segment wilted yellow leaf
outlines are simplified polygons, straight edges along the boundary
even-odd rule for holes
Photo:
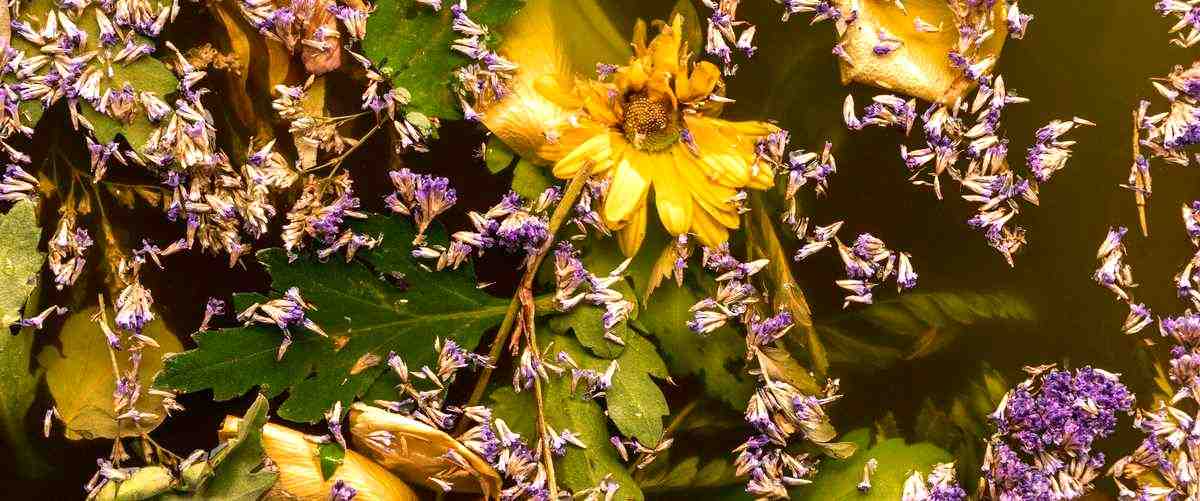
[[[355,501],[416,501],[419,497],[408,485],[381,466],[352,450],[347,450],[343,462],[329,479],[324,479],[321,472],[317,450],[318,446],[312,439],[297,431],[275,424],[268,423],[263,426],[261,441],[266,454],[277,469],[279,479],[263,498],[269,500],[301,500],[324,501],[329,499],[331,490],[336,481],[341,480],[357,491]],[[219,433],[222,440],[236,436],[242,420],[234,416],[227,416]]]
[[[360,403],[354,403],[350,412],[351,434],[356,448],[408,481],[424,485],[432,489],[439,489],[438,485],[428,479],[434,476],[449,483],[454,491],[461,492],[484,493],[486,499],[498,498],[501,485],[501,478],[486,461],[444,432],[412,418]],[[471,470],[454,467],[445,458],[448,451],[454,451],[466,461]],[[391,442],[388,446],[375,437],[384,432]]]
[[[948,53],[956,47],[959,35],[955,23],[955,18],[945,0],[904,0],[905,12],[898,8],[893,0],[857,0],[859,7],[857,20],[849,26],[840,42],[852,62],[840,61],[842,83],[857,82],[878,87],[934,102],[951,103],[975,84],[962,76],[962,71],[951,66]],[[998,57],[1007,36],[1006,2],[997,2],[992,14],[992,22],[995,32],[979,51],[979,59],[989,56]],[[881,56],[874,53],[875,46],[880,43],[880,28],[888,35],[904,42],[894,52]],[[937,32],[919,31],[915,26],[918,18],[932,26],[942,28]]]
[[[89,319],[98,311],[96,307],[72,313],[67,319],[60,334],[61,352],[55,347],[49,345],[38,354],[38,362],[46,371],[46,381],[58,411],[66,427],[65,437],[72,440],[100,438],[116,438],[118,429],[113,406],[113,393],[117,385],[105,337],[98,325]],[[163,354],[182,351],[182,345],[175,335],[169,331],[161,320],[157,319],[146,325],[144,334],[154,339],[161,348],[148,347],[144,349],[138,375],[143,393],[136,406],[139,411],[157,414],[158,418],[142,422],[142,431],[151,431],[163,420],[162,398],[145,393],[151,386],[154,376],[161,369]],[[121,436],[136,436],[140,431],[127,420],[122,423]],[[126,354],[118,353],[116,358],[120,370],[127,371],[131,368]]]

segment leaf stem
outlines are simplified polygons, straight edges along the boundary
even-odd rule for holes
[[[332,177],[338,170],[345,159],[360,148],[364,143],[380,129],[382,125],[382,121],[377,121],[375,125],[366,133],[358,139],[358,141],[336,157],[326,162],[303,171],[304,173],[313,172],[330,166],[334,166],[328,177]]]
[[[549,224],[547,240],[528,263],[520,286],[521,290],[532,289],[532,282],[543,259],[553,245],[554,237],[582,192],[585,182],[589,176],[592,166],[588,164],[573,178],[552,215]],[[494,362],[498,359],[515,323],[520,305],[519,292],[513,298],[489,350],[489,357]],[[494,371],[492,367],[484,367],[465,406],[472,406],[480,401]],[[535,309],[553,308],[553,297],[546,297],[535,302]],[[465,430],[463,424],[460,424],[458,434]]]

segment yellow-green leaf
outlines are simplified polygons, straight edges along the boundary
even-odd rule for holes
[[[113,393],[117,385],[105,338],[98,325],[89,319],[98,311],[93,307],[72,314],[67,318],[60,335],[61,350],[49,345],[38,354],[38,363],[46,369],[46,378],[50,393],[66,427],[65,437],[72,440],[99,438],[116,438],[118,430],[113,405]],[[144,390],[150,388],[154,375],[161,369],[163,354],[181,351],[182,346],[174,334],[168,330],[160,318],[146,325],[144,334],[156,340],[161,348],[145,347],[139,369],[138,380]],[[157,414],[159,418],[143,422],[142,432],[152,430],[162,419],[161,398],[143,393],[137,404],[139,411]],[[120,430],[121,437],[138,435],[138,429],[124,421]],[[117,353],[117,365],[123,371],[130,370],[127,354]]]

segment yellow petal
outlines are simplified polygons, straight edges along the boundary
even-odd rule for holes
[[[839,60],[842,83],[859,82],[935,102],[952,103],[975,84],[964,77],[961,70],[952,67],[947,53],[958,45],[959,34],[955,26],[955,18],[946,2],[939,0],[910,0],[905,2],[907,13],[896,8],[892,0],[861,0],[856,21],[849,27],[840,42],[853,64]],[[978,51],[978,58],[998,57],[1007,36],[1006,2],[996,2],[991,24],[995,32]],[[880,28],[905,43],[889,55],[881,56],[874,55],[874,48],[879,42]],[[929,33],[917,31],[914,21],[917,17],[935,26],[941,25],[941,31]]]
[[[683,147],[673,148],[673,153],[676,157],[680,180],[684,186],[690,193],[697,206],[696,210],[701,210],[706,212],[724,226],[729,227],[737,227],[739,215],[730,200],[737,194],[735,189],[709,181],[702,173],[699,166],[700,161]],[[659,189],[656,183],[655,190]]]
[[[655,202],[659,216],[664,228],[673,236],[688,232],[691,224],[693,204],[692,197],[681,178],[680,169],[684,167],[679,164],[678,155],[673,153],[676,148],[672,148],[671,160],[659,166],[654,169],[654,182]]]
[[[711,94],[722,76],[718,67],[707,61],[703,61],[695,65],[690,75],[681,74],[675,79],[676,95],[679,101],[687,102],[704,99]]]
[[[714,219],[702,209],[698,208],[693,211],[693,220],[692,229],[703,245],[711,247],[717,246],[725,242],[728,238],[728,231],[724,225]]]
[[[634,30],[631,42],[634,48],[635,54],[636,56],[640,56],[646,53],[647,26],[644,20],[638,19],[635,24]]]
[[[662,27],[660,33],[651,43],[650,51],[655,71],[663,71],[673,73],[677,73],[683,23],[683,15],[676,14],[672,20],[671,25]]]
[[[646,235],[647,217],[647,210],[643,208],[635,211],[631,220],[616,232],[619,246],[626,257],[633,257],[638,251]]]
[[[613,133],[606,131],[594,135],[572,150],[554,165],[553,174],[557,177],[563,179],[573,178],[582,166],[588,162],[594,162],[593,174],[598,173],[596,167],[603,163],[611,166],[613,150],[611,141]]]
[[[544,74],[535,77],[533,81],[533,88],[541,95],[552,102],[564,108],[572,109],[579,108],[583,104],[581,100],[571,92],[569,86],[560,81],[560,75]]]
[[[626,222],[634,211],[644,205],[650,181],[646,174],[653,168],[651,156],[628,147],[615,168],[603,210],[603,217],[610,227],[615,227]]]
[[[578,126],[567,125],[556,130],[558,136],[554,142],[543,141],[537,150],[537,156],[546,160],[544,163],[557,162],[587,141],[598,135],[607,133],[609,128],[588,120],[582,120]]]

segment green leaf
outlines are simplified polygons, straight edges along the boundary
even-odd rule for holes
[[[859,451],[849,458],[841,461],[824,460],[817,476],[811,484],[792,489],[792,498],[798,501],[859,500],[883,500],[892,501],[900,499],[904,482],[913,470],[928,473],[934,464],[953,461],[953,457],[943,449],[928,443],[907,444],[902,438],[892,438],[880,441],[868,448],[871,438],[869,429],[861,428],[848,433],[843,437],[844,441],[856,443]],[[862,477],[863,466],[871,458],[875,458],[879,465],[871,478],[872,487],[867,493],[860,493],[856,488]]]
[[[982,444],[978,438],[989,434],[990,416],[1008,390],[1009,384],[999,372],[984,363],[975,377],[971,377],[963,389],[949,397],[928,397],[923,401],[915,421],[914,434],[918,439],[935,444],[954,453],[957,469],[963,485],[974,485],[978,478],[982,459]]]
[[[145,55],[131,63],[106,65],[102,69],[99,57],[90,62],[101,70],[102,77],[98,83],[100,96],[110,89],[119,89],[129,85],[135,93],[152,92],[163,98],[177,89],[178,81],[172,71],[159,60]],[[117,135],[122,135],[133,148],[140,152],[154,128],[140,104],[131,121],[127,123],[119,121],[94,109],[90,103],[80,102],[80,113],[93,125],[96,138],[103,143],[112,142]],[[74,20],[80,30],[88,34],[83,51],[99,50],[99,29],[93,9],[99,8],[90,4]],[[32,19],[31,24],[35,29],[39,29],[54,3],[48,0],[38,0],[22,4],[22,19]],[[30,125],[36,124],[43,112],[40,102],[35,101],[22,102],[22,112],[29,112]],[[12,42],[14,48],[24,51],[27,56],[40,54],[40,48],[32,45],[19,36],[14,36]],[[153,46],[156,41],[136,34],[129,43],[147,43]],[[40,71],[43,75],[50,70],[48,66]]]
[[[743,483],[745,479],[737,477],[734,463],[727,455],[705,458],[695,455],[687,456],[678,460],[672,455],[670,450],[660,456],[646,468],[644,475],[639,484],[646,493],[717,487]]]
[[[321,472],[323,479],[327,480],[331,478],[336,471],[342,464],[344,460],[346,451],[341,445],[335,442],[330,442],[319,445],[317,449]]]
[[[546,189],[553,185],[551,179],[547,176],[545,168],[534,165],[525,159],[521,159],[517,163],[513,171],[512,190],[527,199],[534,200]]]
[[[381,0],[375,4],[375,10],[367,22],[367,36],[363,43],[364,54],[379,66],[390,69],[395,86],[406,88],[412,95],[411,107],[430,116],[452,119],[463,118],[452,90],[452,74],[457,68],[470,63],[469,58],[451,50],[451,43],[460,36],[451,29],[452,15],[449,6],[436,12],[414,0]],[[474,22],[486,26],[495,33],[524,5],[524,0],[475,0],[469,3],[468,15]]]
[[[557,334],[566,334],[572,331],[576,339],[587,348],[595,356],[606,359],[616,359],[624,352],[625,347],[617,343],[604,338],[603,322],[602,317],[605,311],[603,307],[584,303],[565,314],[556,316],[550,319],[549,324],[551,330]],[[623,339],[633,335],[625,320],[613,328],[613,334]]]
[[[61,349],[51,346],[44,347],[37,357],[39,365],[45,368],[47,386],[66,429],[64,435],[71,440],[106,438],[136,436],[154,429],[163,419],[161,408],[162,397],[147,394],[138,400],[136,406],[139,411],[157,414],[157,418],[141,420],[139,427],[126,422],[118,429],[112,395],[116,388],[116,377],[112,369],[112,361],[102,330],[91,318],[98,312],[97,306],[70,313],[63,325],[59,337]],[[143,334],[155,340],[160,347],[144,349],[138,371],[138,383],[147,388],[163,364],[163,356],[183,350],[180,341],[160,317],[147,324]],[[133,369],[127,357],[116,356],[116,363],[123,374]],[[114,318],[110,307],[108,318]]]
[[[18,202],[6,215],[0,215],[0,429],[3,433],[0,437],[12,454],[22,476],[36,476],[45,473],[47,466],[29,442],[24,423],[25,417],[36,396],[38,383],[42,374],[41,370],[30,372],[31,353],[35,332],[34,328],[25,328],[15,335],[8,333],[9,325],[19,319],[23,304],[27,315],[37,315],[38,305],[36,299],[26,301],[35,288],[44,257],[37,249],[40,232],[35,213],[37,206],[31,202]]]
[[[36,214],[37,204],[27,201],[22,201],[13,206],[7,214],[0,214],[0,330],[6,329],[12,324],[21,319],[21,310],[30,294],[37,286],[38,273],[45,258],[37,249],[40,233]]]
[[[576,492],[596,486],[607,475],[612,475],[613,480],[620,485],[615,499],[642,500],[643,494],[610,443],[606,417],[599,404],[592,400],[586,400],[570,394],[568,377],[553,378],[543,387],[545,401],[554,403],[545,406],[547,425],[558,431],[569,430],[579,435],[588,448],[568,446],[565,455],[555,462],[557,480],[560,484]],[[535,405],[531,391],[516,393],[510,388],[504,387],[491,393],[490,398],[495,416],[505,421],[514,432],[521,434],[527,444],[533,446],[536,442]]]
[[[306,256],[290,263],[282,248],[260,251],[258,258],[272,275],[272,289],[279,293],[295,286],[317,308],[308,315],[332,337],[349,339],[339,351],[333,340],[293,328],[294,343],[279,362],[275,355],[282,336],[276,327],[258,325],[198,333],[194,337],[199,347],[169,359],[156,385],[187,392],[212,389],[217,400],[236,397],[259,385],[271,397],[288,390],[288,397],[277,414],[292,421],[315,422],[322,419],[324,411],[340,400],[345,406],[365,392],[383,371],[383,366],[370,367],[351,375],[350,370],[367,353],[383,357],[393,351],[403,356],[413,368],[437,363],[432,346],[435,338],[453,339],[467,349],[475,349],[484,331],[500,322],[509,303],[478,291],[470,265],[456,271],[428,272],[408,252],[415,233],[409,223],[374,215],[354,227],[357,231],[384,236],[384,242],[376,250],[359,253],[360,258],[350,263],[334,258],[324,264]],[[239,306],[263,299],[255,294],[234,297]],[[445,233],[439,228],[428,233],[430,242],[445,242]],[[403,277],[406,287],[396,286],[380,277],[384,274]]]
[[[495,174],[499,173],[511,167],[516,157],[515,155],[504,142],[494,135],[486,144],[484,152],[484,161],[487,168],[490,173]]]
[[[819,336],[829,347],[830,357],[833,362],[847,368],[864,371],[884,369],[902,359],[914,359],[927,356],[948,346],[968,327],[986,322],[1031,322],[1035,316],[1032,306],[1023,298],[1007,292],[975,292],[965,291],[906,294],[894,299],[879,302],[858,312],[838,317],[817,325]]]
[[[218,499],[230,501],[256,501],[265,492],[273,486],[277,478],[277,473],[270,469],[262,467],[266,455],[261,442],[261,431],[267,420],[269,405],[266,397],[260,394],[247,411],[239,428],[237,436],[229,440],[221,450],[210,461],[213,465],[213,475],[194,497],[198,499]]]
[[[754,382],[743,374],[745,343],[742,337],[729,327],[719,329],[705,336],[698,335],[687,327],[686,323],[691,317],[690,307],[700,299],[698,294],[686,286],[681,288],[670,283],[658,288],[637,320],[659,343],[671,373],[676,376],[694,376],[702,382],[706,394],[725,403],[734,409],[743,409],[754,388]]]
[[[670,413],[665,398],[653,378],[665,379],[669,376],[666,366],[653,345],[640,335],[631,332],[625,339],[626,345],[620,357],[616,358],[618,368],[613,378],[613,383],[605,398],[608,415],[622,435],[635,438],[647,446],[658,444],[663,432],[662,418]],[[566,352],[584,369],[589,369],[603,373],[612,361],[593,356],[573,337],[561,336],[545,336],[553,340],[554,350]]]

